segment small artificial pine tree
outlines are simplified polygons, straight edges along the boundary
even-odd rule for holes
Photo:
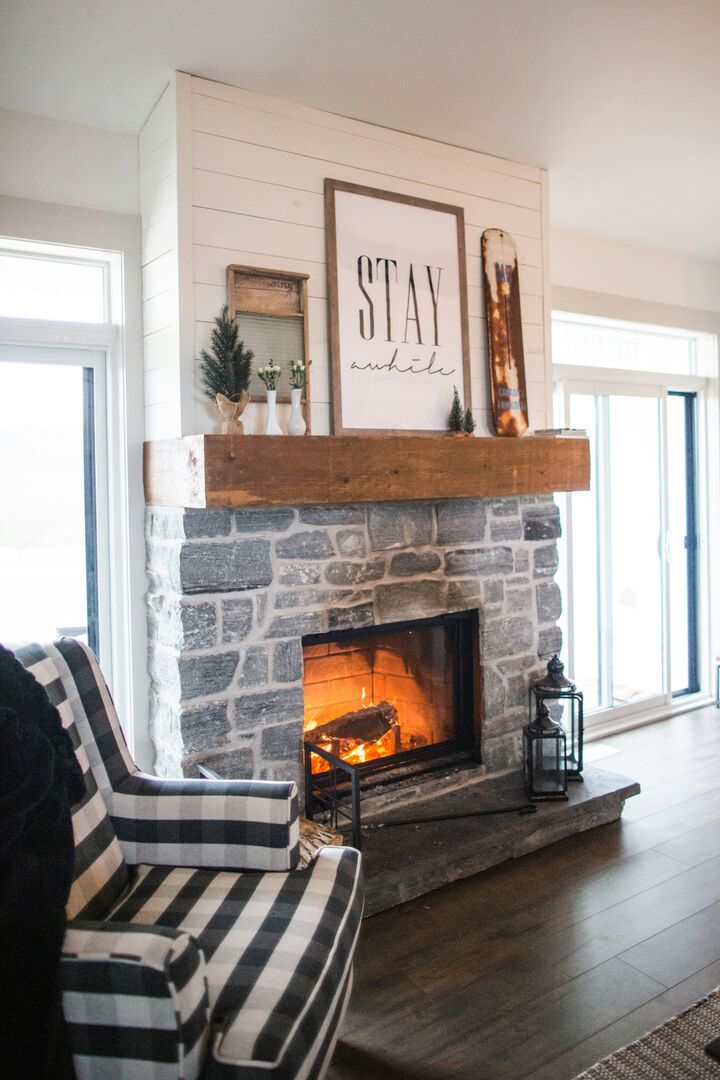
[[[464,412],[463,429],[466,434],[470,435],[474,432],[476,425],[470,407]]]
[[[222,394],[233,402],[238,402],[250,383],[253,354],[252,350],[244,349],[244,342],[238,341],[239,329],[234,319],[230,318],[227,304],[216,317],[211,339],[211,351],[202,350],[200,354],[200,364],[203,388],[207,397],[215,400],[218,394]]]
[[[453,389],[453,398],[448,421],[450,431],[458,433],[463,431],[464,420],[462,407],[457,389],[455,386]]]

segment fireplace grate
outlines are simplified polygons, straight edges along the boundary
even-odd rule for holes
[[[305,742],[305,816],[312,822],[317,812],[323,814],[323,823],[338,831],[343,829],[340,819],[349,824],[353,847],[362,851],[361,776],[366,777],[369,771],[380,771],[386,764],[382,762],[354,764],[311,742]],[[371,829],[426,824],[468,818],[512,814],[526,815],[537,812],[537,806],[526,801],[521,803],[462,812],[403,819],[367,825]],[[317,754],[329,764],[329,770],[319,773],[313,772],[311,754]],[[342,780],[342,774],[348,775],[348,781]]]
[[[304,745],[305,787],[305,816],[312,821],[318,811],[323,813],[325,823],[338,830],[341,818],[350,824],[352,843],[356,849],[361,850],[362,841],[361,830],[360,767],[307,740]],[[330,772],[314,773],[312,766],[312,755],[317,755],[328,763]],[[345,808],[348,804],[348,782],[349,786],[349,810]],[[342,781],[343,774],[348,777],[348,781]]]

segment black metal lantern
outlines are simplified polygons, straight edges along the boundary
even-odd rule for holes
[[[534,718],[524,729],[524,775],[526,794],[531,801],[558,800],[567,800],[567,754],[566,735],[560,724],[551,717],[546,705],[542,701],[537,704]]]
[[[561,724],[567,735],[567,772],[569,780],[582,782],[584,722],[583,694],[570,679],[564,675],[564,665],[555,654],[548,663],[546,675],[530,688],[530,722],[533,718],[533,698],[536,710],[542,701],[547,705],[551,716]]]

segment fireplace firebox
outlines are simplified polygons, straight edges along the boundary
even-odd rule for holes
[[[308,636],[302,639],[303,660],[305,811],[312,820],[316,810],[324,810],[331,824],[338,825],[338,815],[351,822],[354,847],[361,847],[361,782],[384,782],[399,769],[414,774],[466,759],[479,760],[479,735],[476,718],[477,611],[463,611],[450,615]]]
[[[359,795],[359,779],[402,766],[417,772],[463,757],[479,759],[479,735],[476,723],[477,612],[463,612],[432,618],[310,636],[303,639],[304,674],[303,679],[306,788],[317,795],[345,779]]]
[[[464,612],[426,619],[303,637],[304,739],[355,765],[366,766],[366,771],[429,759],[460,750],[477,755],[479,748],[475,720],[475,630],[478,612]],[[327,763],[319,759],[313,763],[313,772],[327,771]]]

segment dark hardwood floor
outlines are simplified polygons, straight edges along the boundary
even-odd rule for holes
[[[671,1017],[720,984],[720,710],[709,708],[603,740],[618,751],[596,764],[640,780],[644,793],[628,802],[621,821],[572,838],[365,920],[358,948],[353,998],[327,1080],[569,1080],[597,1060]]]

